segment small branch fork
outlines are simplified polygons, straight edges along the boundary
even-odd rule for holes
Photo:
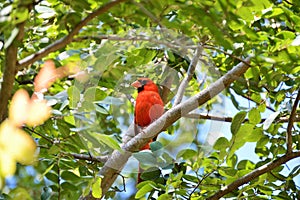
[[[297,96],[293,105],[289,120],[287,128],[286,139],[287,137],[287,153],[291,153],[292,151],[292,142],[293,144],[292,137],[292,132],[293,124],[296,120],[296,114],[297,109],[300,99],[300,88],[299,88]]]
[[[185,90],[193,76],[198,62],[199,58],[200,57],[203,50],[202,46],[200,45],[198,45],[198,48],[197,48],[194,56],[188,68],[187,75],[183,80],[181,83],[177,92],[177,94],[174,101],[174,106],[178,105],[182,100]]]

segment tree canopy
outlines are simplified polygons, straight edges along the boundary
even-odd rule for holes
[[[176,1],[140,0],[89,1],[25,0],[10,1],[2,0],[0,4],[0,74],[1,80],[0,103],[0,197],[6,199],[110,199],[216,199],[223,198],[300,199],[300,113],[299,109],[300,93],[300,2],[296,0],[216,0]],[[165,114],[134,136],[133,125],[134,100],[138,92],[129,85],[139,77],[148,77],[159,85],[161,96],[165,104]],[[144,181],[136,186],[137,161],[142,164]],[[151,143],[151,151],[137,151],[156,135],[158,140]]]

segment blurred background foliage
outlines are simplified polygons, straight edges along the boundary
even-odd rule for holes
[[[52,115],[44,124],[32,127],[24,125],[23,129],[37,142],[38,158],[32,166],[17,165],[15,175],[1,178],[1,199],[76,199],[89,192],[103,163],[92,158],[108,156],[114,150],[120,148],[122,137],[133,120],[133,100],[137,93],[130,85],[137,77],[145,76],[154,80],[160,87],[167,109],[172,108],[173,98],[183,77],[187,75],[187,71],[195,50],[199,44],[202,50],[195,73],[185,93],[184,101],[205,88],[247,57],[252,56],[251,68],[241,77],[221,94],[194,112],[210,116],[233,117],[232,122],[218,122],[184,117],[159,136],[158,140],[151,145],[151,151],[135,153],[106,197],[115,199],[151,197],[161,199],[204,199],[214,194],[217,190],[262,165],[285,154],[287,124],[300,84],[300,35],[300,3],[295,0],[246,0],[215,0],[177,1],[171,0],[161,1],[155,0],[127,1],[117,4],[88,22],[80,30],[70,41],[57,50],[51,51],[41,59],[26,66],[21,65],[29,56],[46,49],[59,42],[71,33],[74,27],[98,8],[109,2],[92,0],[65,1],[49,0],[34,1],[26,0],[9,1],[1,0],[0,5],[0,75],[3,77],[6,61],[9,57],[7,49],[12,43],[18,47],[17,57],[18,61],[13,93],[19,89],[24,89],[31,95],[34,91],[33,81],[45,60],[52,59],[57,67],[69,65],[78,67],[83,73],[65,77],[56,81],[45,94],[45,98],[52,107]],[[299,161],[281,166],[253,180],[243,187],[230,193],[225,197],[280,199],[299,199],[300,166]],[[300,151],[299,120],[299,106],[293,130],[293,150]],[[146,181],[135,187],[137,164],[136,160],[140,161],[146,170],[142,176]],[[19,23],[25,23],[25,34],[21,41],[16,40]],[[13,140],[1,141],[7,145],[14,144]],[[249,158],[247,151],[254,155]],[[6,162],[1,156],[0,162]],[[237,153],[244,148],[244,153]]]

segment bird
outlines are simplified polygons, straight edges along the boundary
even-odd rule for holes
[[[138,92],[135,105],[134,118],[135,127],[137,126],[142,129],[146,127],[159,118],[164,112],[164,104],[159,94],[159,91],[157,86],[151,79],[144,77],[140,78],[139,78],[134,82],[130,85],[136,88]],[[139,149],[142,150],[150,149],[150,144],[152,141],[151,139],[146,145]],[[142,169],[141,171],[140,165],[139,168],[138,179],[137,183],[141,182],[142,180],[140,176],[141,174]],[[136,135],[138,131],[135,131]]]

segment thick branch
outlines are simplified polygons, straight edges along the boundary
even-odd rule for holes
[[[200,56],[202,51],[203,50],[201,46],[197,46],[199,47],[197,48],[194,56],[188,68],[187,75],[183,80],[180,85],[178,89],[177,94],[174,101],[174,106],[178,105],[182,100],[185,90],[193,76]]]
[[[225,195],[236,189],[240,186],[247,183],[252,180],[256,178],[265,173],[269,172],[279,166],[295,158],[300,157],[300,151],[296,152],[293,152],[285,155],[277,159],[262,166],[258,168],[246,175],[240,178],[228,185],[224,187],[212,196],[206,199],[211,200],[217,200],[224,196]]]
[[[288,153],[292,152],[292,130],[293,124],[296,118],[296,113],[298,105],[300,98],[300,88],[299,88],[297,96],[293,105],[292,110],[290,116],[289,122],[287,128],[287,133],[286,137],[287,141],[287,151]]]
[[[208,87],[186,101],[172,108],[157,120],[153,123],[148,126],[143,132],[134,137],[125,144],[122,148],[124,152],[120,152],[116,150],[113,152],[109,160],[104,165],[99,173],[103,177],[101,186],[103,195],[105,195],[108,190],[114,182],[119,172],[120,172],[130,156],[132,151],[133,152],[137,150],[148,142],[150,138],[154,137],[163,130],[170,126],[182,116],[183,116],[200,106],[221,92],[233,82],[246,71],[250,67],[244,63],[240,63],[226,74]],[[248,63],[250,62],[250,56],[244,60]]]
[[[83,27],[89,22],[96,17],[104,13],[110,9],[111,8],[123,2],[128,1],[126,0],[114,0],[104,5],[96,10],[90,14],[75,26],[73,30],[66,36],[58,40],[52,44],[27,57],[19,61],[17,65],[17,70],[21,70],[29,65],[42,58],[48,54],[52,52],[56,51],[64,47],[68,44],[72,42],[74,36],[78,34],[82,27]]]
[[[7,47],[5,54],[5,64],[4,68],[3,81],[1,86],[0,99],[1,99],[0,104],[0,122],[2,122],[7,116],[7,114],[8,102],[12,94],[14,81],[15,79],[15,72],[17,60],[18,44],[23,39],[24,35],[24,30],[25,22],[21,22],[23,23],[18,24],[16,28],[18,29],[18,33],[16,37],[12,43]]]

